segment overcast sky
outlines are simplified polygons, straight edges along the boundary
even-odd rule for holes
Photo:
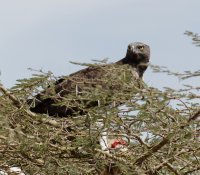
[[[0,78],[1,82],[7,87],[11,87],[15,84],[17,79],[21,79],[26,77],[30,77],[31,73],[27,68],[42,69],[45,71],[51,70],[56,76],[66,75],[80,69],[80,67],[70,64],[68,61],[89,62],[93,59],[97,59],[110,58],[110,62],[116,61],[125,56],[127,45],[131,42],[139,41],[149,44],[151,48],[151,63],[156,65],[165,66],[174,71],[195,70],[199,70],[200,64],[200,48],[193,46],[190,38],[183,34],[187,30],[200,34],[200,0],[170,0],[166,1],[158,0],[33,0],[0,0],[0,69],[1,73]],[[161,88],[165,86],[178,87],[180,82],[173,78],[157,74],[152,74],[149,69],[145,74],[145,82],[152,86]],[[194,79],[190,83],[196,83],[199,81]]]

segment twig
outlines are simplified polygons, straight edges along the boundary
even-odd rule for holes
[[[197,167],[193,169],[183,173],[183,175],[191,174],[192,173],[196,171],[200,170],[200,166]]]
[[[96,151],[106,156],[107,157],[111,158],[118,161],[123,163],[127,165],[128,161],[127,163],[127,160],[125,160],[119,157],[117,157],[109,153],[96,148],[95,147],[95,151]]]
[[[60,127],[60,124],[56,121],[52,119],[46,118],[42,118],[42,120],[41,118],[42,122],[53,126],[56,127]]]
[[[17,97],[16,97],[8,90],[1,84],[0,85],[0,91],[2,91],[2,93],[9,97],[9,98],[13,103],[14,106],[20,109],[21,108],[23,107],[21,102],[19,101]],[[60,126],[59,123],[54,120],[46,118],[42,118],[42,122],[43,122],[47,124],[51,125],[55,127],[59,127]],[[36,115],[36,114],[27,109],[24,109],[25,112],[30,116],[35,117]]]
[[[172,165],[168,163],[170,162],[169,161],[173,162],[171,161],[174,160],[174,157],[178,156],[187,152],[189,151],[187,150],[182,150],[180,151],[172,157],[169,158],[165,160],[162,160],[162,162],[160,164],[153,168],[154,171],[158,171],[164,167],[165,166],[166,166],[177,175],[181,174],[179,173],[178,172],[178,171],[174,169]]]
[[[2,94],[4,94],[12,101],[14,106],[20,109],[21,107],[22,109],[22,104],[17,97],[16,97],[8,90],[1,84],[0,85],[0,91],[4,93]],[[35,114],[28,110],[25,110],[26,113],[31,116],[35,116]]]
[[[140,165],[154,153],[156,152],[170,141],[169,140],[168,138],[163,138],[163,140],[159,143],[151,148],[147,153],[137,159],[136,160],[134,164],[139,165]]]
[[[192,122],[190,121],[195,120],[200,116],[200,110],[198,111],[188,119],[188,122]]]
[[[148,148],[150,148],[150,145],[142,140],[139,136],[140,135],[134,134],[132,132],[131,136],[132,136],[137,140],[138,140],[140,144],[146,146]]]
[[[188,119],[187,123],[179,127],[182,129],[184,129],[184,127],[188,126],[192,120],[193,121],[196,120],[200,115],[200,110],[199,110]]]
[[[169,162],[167,163],[166,164],[167,168],[171,170],[175,175],[182,175],[173,167],[174,166],[169,163]]]
[[[0,91],[4,92],[2,93],[4,94],[9,97],[9,98],[17,108],[20,108],[22,104],[21,103],[15,96],[11,94],[11,92],[6,89],[1,83],[0,85]]]

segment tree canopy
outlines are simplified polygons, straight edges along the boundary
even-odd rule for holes
[[[0,87],[1,94],[0,99],[0,168],[5,170],[7,166],[20,166],[24,173],[31,174],[57,174],[61,175],[96,174],[105,174],[107,171],[105,167],[114,166],[121,170],[117,174],[135,175],[140,174],[147,175],[166,174],[187,175],[200,173],[200,137],[199,133],[200,99],[199,92],[200,86],[196,87],[190,85],[186,85],[182,88],[178,90],[169,87],[162,90],[149,86],[141,81],[133,82],[127,81],[130,75],[127,69],[122,69],[124,76],[122,77],[115,75],[114,82],[112,76],[107,76],[104,80],[106,84],[120,81],[120,88],[122,93],[111,93],[109,89],[102,91],[102,87],[97,88],[84,96],[80,96],[75,93],[66,98],[63,103],[73,106],[77,104],[80,108],[84,108],[85,103],[81,103],[86,99],[91,102],[97,99],[102,99],[100,105],[87,109],[87,114],[83,115],[78,114],[72,117],[62,118],[51,117],[47,115],[37,114],[30,112],[27,102],[29,98],[43,89],[53,85],[57,79],[51,72],[44,73],[40,71],[28,79],[18,80],[18,84],[10,89],[6,89],[2,84]],[[108,129],[109,138],[123,138],[127,143],[127,150],[122,152],[114,150],[108,153],[101,150],[97,139],[103,128],[97,127],[96,124],[100,119]],[[188,71],[181,73],[174,73],[165,68],[152,65],[149,67],[155,72],[166,73],[177,77],[182,80],[200,77],[200,69],[194,72]],[[194,45],[199,46],[199,36],[190,32],[186,32],[189,36],[193,37]],[[103,103],[105,98],[111,103],[124,104],[120,107],[113,105],[106,105]]]

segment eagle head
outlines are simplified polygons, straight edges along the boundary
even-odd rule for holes
[[[137,72],[138,73],[140,78],[142,78],[143,74],[145,71],[147,69],[150,58],[150,47],[146,44],[139,42],[133,42],[128,45],[126,56],[124,58],[117,62],[117,64],[128,64],[135,68],[136,68]]]
[[[129,64],[138,65],[144,64],[148,64],[150,57],[150,47],[147,45],[143,43],[139,42],[134,42],[129,44],[127,49],[126,60]]]

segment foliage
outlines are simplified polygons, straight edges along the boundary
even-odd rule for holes
[[[185,34],[192,38],[193,44],[197,46],[200,46],[200,36],[196,33],[190,32],[192,31],[186,31]]]
[[[29,111],[29,107],[26,103],[27,99],[40,90],[44,89],[48,86],[53,86],[57,78],[50,73],[40,72],[29,79],[21,80],[18,85],[8,90],[1,85],[0,89],[2,93],[0,97],[0,167],[3,168],[7,165],[21,167],[24,172],[28,174],[57,174],[61,175],[96,174],[103,174],[105,167],[111,164],[119,168],[122,174],[131,175],[144,174],[148,175],[165,174],[187,175],[200,173],[200,163],[199,126],[200,106],[199,102],[200,98],[198,94],[200,87],[194,87],[188,86],[184,89],[176,90],[167,87],[164,91],[151,87],[138,80],[130,81],[130,69],[124,68],[112,72],[124,72],[123,76],[114,75],[105,77],[102,81],[106,84],[120,83],[118,90],[112,92],[104,87],[98,87],[89,89],[89,93],[83,93],[83,95],[74,94],[65,99],[63,103],[74,106],[74,102],[86,111],[85,115],[78,115],[66,118],[59,118],[36,114]],[[128,150],[124,152],[112,150],[108,153],[101,150],[98,142],[98,138],[103,129],[108,128],[109,138],[124,138],[128,144]],[[183,79],[194,77],[199,78],[199,74],[195,72],[173,73],[165,68],[155,66],[151,66],[154,71],[168,73]],[[85,100],[93,102],[99,100],[98,106],[90,108],[85,108]],[[96,126],[99,121],[103,122],[103,127]],[[108,102],[113,105],[107,105]]]

